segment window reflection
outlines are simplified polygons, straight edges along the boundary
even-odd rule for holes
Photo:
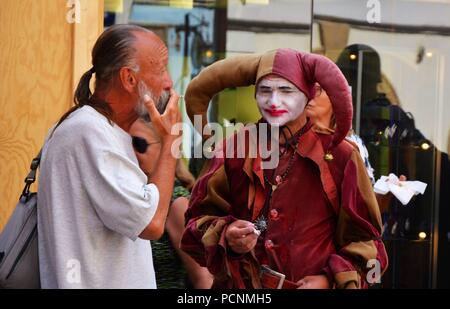
[[[450,166],[447,153],[448,145],[448,130],[450,114],[448,101],[450,95],[443,87],[446,69],[444,60],[450,57],[450,45],[443,47],[440,42],[442,35],[448,36],[450,23],[439,15],[431,25],[429,21],[424,22],[423,16],[430,16],[437,10],[450,13],[450,3],[423,1],[383,1],[379,6],[362,1],[340,1],[338,6],[336,1],[316,0],[314,4],[313,29],[312,33],[313,51],[325,55],[337,63],[351,86],[354,109],[353,129],[360,135],[368,150],[370,162],[374,169],[376,179],[390,173],[404,175],[410,180],[419,180],[428,184],[425,194],[414,197],[408,205],[404,206],[394,198],[384,197],[378,201],[383,212],[384,231],[383,235],[390,257],[390,267],[384,279],[384,287],[449,287],[449,268],[444,259],[449,257],[449,185]]]

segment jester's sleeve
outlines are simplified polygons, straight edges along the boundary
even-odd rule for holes
[[[181,240],[181,249],[191,256],[194,260],[202,266],[206,266],[214,276],[214,285],[224,288],[243,288],[251,286],[260,287],[257,263],[252,253],[237,257],[227,248],[225,233],[229,225],[237,219],[230,215],[231,207],[228,198],[230,194],[228,181],[223,159],[215,158],[209,162],[209,167],[206,173],[199,179],[192,192],[189,209],[186,213],[187,224]]]
[[[336,246],[336,254],[331,255],[324,271],[334,282],[337,288],[364,288],[373,283],[377,282],[388,266],[388,260],[385,248],[381,238],[381,231],[382,225],[380,212],[372,186],[364,165],[359,154],[354,150],[345,167],[343,180],[341,186],[341,194],[335,242]]]

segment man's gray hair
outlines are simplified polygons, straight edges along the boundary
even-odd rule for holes
[[[136,37],[133,33],[138,32],[150,32],[149,30],[135,25],[116,25],[109,28],[100,36],[95,45],[92,52],[92,62],[96,75],[96,80],[108,83],[116,75],[121,68],[127,66],[136,71],[140,69],[136,61],[135,56],[136,52],[135,45]]]
[[[133,71],[138,71],[139,67],[136,60],[136,51],[135,44],[137,39],[134,33],[139,32],[145,32],[152,33],[151,31],[141,27],[133,25],[114,25],[105,30],[97,40],[92,51],[92,68],[83,74],[79,82],[74,95],[74,101],[75,105],[59,119],[58,125],[63,121],[75,110],[85,105],[90,105],[110,120],[113,113],[110,107],[106,102],[93,98],[90,88],[90,81],[94,73],[96,74],[96,86],[107,87],[111,84],[111,82],[122,67],[130,67]]]

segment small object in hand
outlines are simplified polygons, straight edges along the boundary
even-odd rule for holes
[[[265,231],[268,228],[266,219],[262,216],[260,217],[258,217],[254,223],[255,229],[259,231],[260,233]]]

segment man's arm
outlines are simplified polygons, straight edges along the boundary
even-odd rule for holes
[[[151,98],[147,96],[146,106],[148,110],[153,126],[161,139],[161,152],[155,170],[150,179],[151,183],[155,184],[159,191],[159,203],[155,214],[152,219],[139,236],[140,238],[150,240],[155,239],[159,239],[163,234],[174,183],[176,162],[178,153],[172,153],[172,144],[180,135],[171,135],[171,130],[174,125],[182,120],[178,107],[178,102],[179,96],[172,90],[170,99],[166,110],[163,115],[160,115],[155,106],[155,104]]]
[[[169,205],[173,189],[176,162],[171,153],[171,149],[172,143],[167,142],[162,144],[161,153],[158,160],[157,166],[154,173],[150,176],[150,183],[153,183],[158,189],[160,198],[157,209],[151,221],[138,237],[150,240],[159,239],[164,232],[165,223],[168,213]]]

